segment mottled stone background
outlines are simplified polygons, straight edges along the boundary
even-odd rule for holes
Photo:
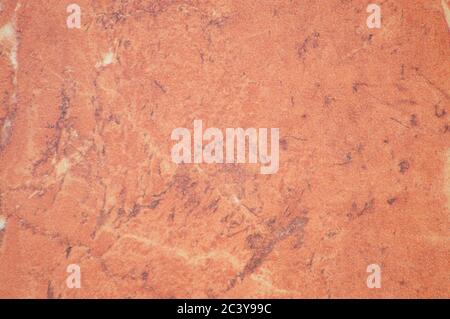
[[[73,297],[321,297],[450,297],[450,37],[441,0],[381,0],[382,29],[366,28],[368,0],[254,0],[52,1],[0,0],[0,170],[0,297],[68,298]],[[193,119],[202,119],[207,127],[280,127],[280,170],[275,175],[260,175],[258,165],[176,165],[170,160],[171,132],[175,127],[192,127]],[[66,7],[74,1],[82,8],[82,29],[68,29]],[[374,262],[382,267],[382,289],[368,289],[366,267]],[[68,289],[65,282],[69,263],[81,265],[82,289]]]

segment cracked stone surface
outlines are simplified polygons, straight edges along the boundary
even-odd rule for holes
[[[32,1],[0,0],[0,297],[74,298],[91,297],[207,298],[228,297],[322,297],[450,297],[450,64],[449,11],[447,1],[382,1],[382,29],[367,29],[367,1],[335,0],[326,1],[306,0],[222,0],[76,1],[82,9],[81,29],[66,28],[66,6],[75,1]],[[173,164],[170,155],[172,129],[179,127],[192,128],[193,119],[202,119],[208,127],[280,127],[280,170],[274,175],[261,175],[256,165]],[[366,266],[375,263],[382,268],[382,289],[368,289]],[[81,289],[69,289],[66,285],[68,264],[81,266]]]

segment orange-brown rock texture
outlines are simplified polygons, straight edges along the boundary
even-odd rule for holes
[[[450,12],[446,0],[277,0],[180,0],[62,1],[0,0],[0,298],[143,298],[340,298],[345,297],[450,298]],[[205,127],[228,128],[280,128],[279,170],[273,174],[261,175],[257,164],[175,164],[171,157],[171,132],[180,126],[191,130],[195,119],[202,119]],[[372,2],[381,6],[382,28],[368,28],[366,8]],[[367,287],[367,267],[373,263],[381,268],[381,288]],[[81,28],[68,28],[68,6],[74,2],[81,8]],[[68,265],[79,265],[81,288],[70,287]]]

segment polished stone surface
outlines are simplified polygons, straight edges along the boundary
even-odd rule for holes
[[[382,29],[367,29],[367,1],[335,0],[261,0],[47,1],[0,0],[0,297],[76,298],[85,297],[276,297],[450,297],[450,35],[441,1],[402,0],[382,2]],[[208,127],[280,127],[280,169],[275,175],[259,175],[259,167],[251,164],[174,164],[171,159],[171,131],[178,127],[191,127],[194,119],[202,119]],[[81,29],[68,29],[66,23],[68,3],[77,2],[82,10]],[[378,264],[382,270],[382,289],[369,289],[366,285],[368,264]],[[68,264],[81,266],[81,289],[69,289],[66,285]]]

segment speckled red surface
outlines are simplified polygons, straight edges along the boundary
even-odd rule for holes
[[[0,298],[147,297],[151,298],[232,297],[243,298],[450,297],[450,40],[443,2],[414,0],[378,1],[382,9],[382,28],[369,30],[366,25],[368,1],[328,0],[109,1],[76,0],[82,11],[81,29],[66,28],[66,6],[73,1],[33,1],[1,0],[0,37]],[[208,127],[275,127],[280,129],[280,170],[274,175],[261,175],[255,165],[205,164],[176,165],[171,159],[171,131],[178,126],[192,128],[193,119],[202,119]],[[366,266],[375,263],[382,268],[382,288],[368,289]],[[68,264],[81,266],[81,289],[69,289],[66,285]],[[102,64],[109,52],[111,60]]]

